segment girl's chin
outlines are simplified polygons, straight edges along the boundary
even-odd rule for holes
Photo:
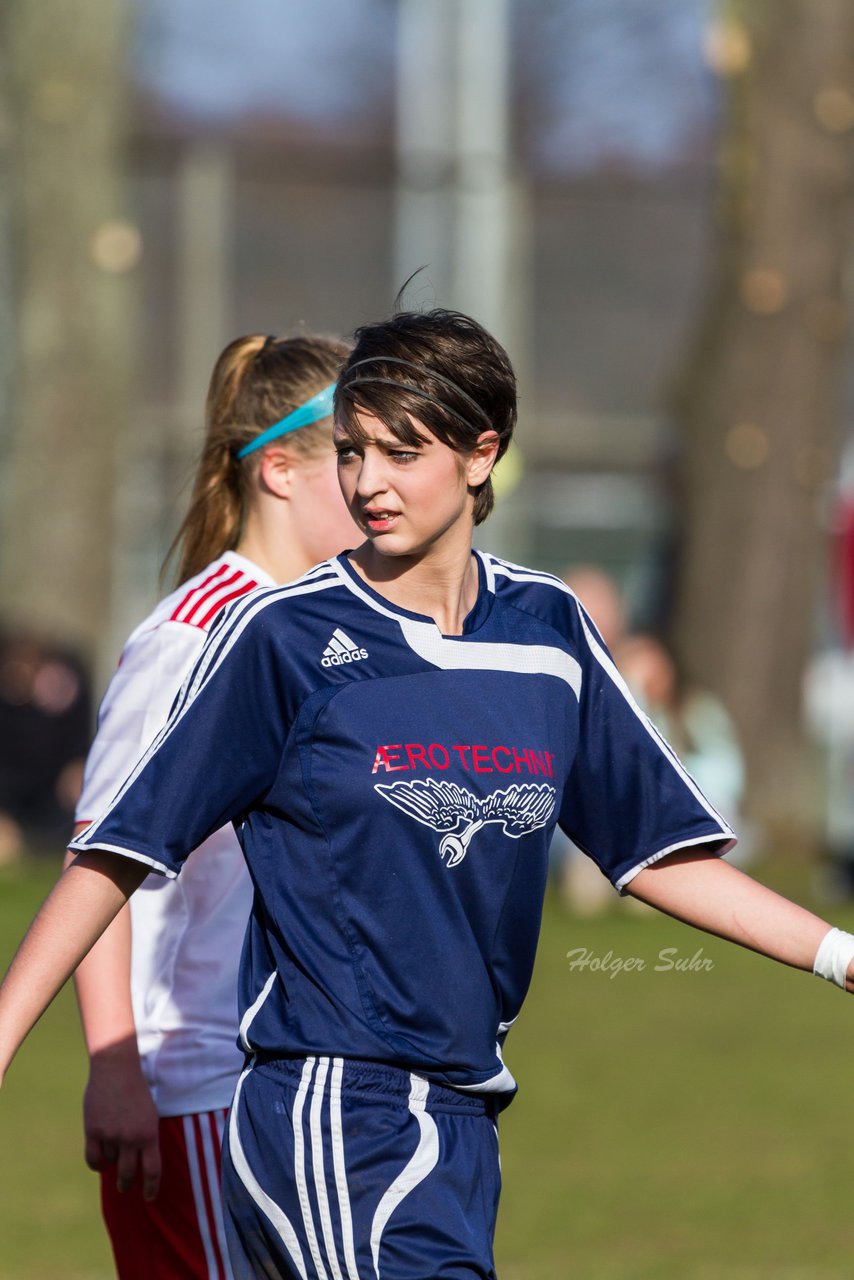
[[[377,537],[369,534],[364,545],[367,552],[381,560],[404,560],[419,561],[429,549],[429,545],[415,544],[411,540],[387,535]]]

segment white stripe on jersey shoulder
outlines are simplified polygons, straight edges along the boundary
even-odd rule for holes
[[[170,718],[170,723],[187,702],[192,700],[211,674],[215,671],[250,621],[267,607],[283,599],[312,593],[339,585],[335,574],[317,572],[326,567],[322,565],[292,583],[260,589],[249,596],[238,600],[219,618],[217,629],[211,636],[186,681]]]
[[[483,670],[504,671],[522,674],[554,676],[568,685],[579,698],[582,674],[579,663],[564,650],[551,646],[519,645],[477,641],[469,636],[445,637],[434,623],[417,621],[380,604],[339,566],[340,579],[348,589],[372,609],[398,623],[408,646],[429,664],[445,670]]]
[[[314,566],[299,577],[284,585],[294,586],[333,574],[336,576],[337,563],[334,559],[321,562]]]
[[[500,559],[490,553],[480,553],[488,573],[494,582],[495,577],[503,577],[509,580],[524,583],[537,583],[556,588],[573,599],[577,598],[571,588],[558,577],[545,571],[531,568]]]
[[[179,694],[168,720],[139,761],[107,809],[79,838],[86,844],[76,843],[78,850],[98,844],[92,838],[161,745],[174,729],[205,685],[214,675],[249,623],[268,606],[281,600],[340,586],[340,580],[336,574],[324,576],[310,572],[304,577],[284,586],[261,589],[241,598],[222,616],[219,626],[210,636]]]
[[[491,594],[495,594],[495,574],[494,569],[495,557],[488,553],[475,549],[473,550],[483,568],[487,589]]]
[[[537,570],[502,560],[488,553],[484,553],[484,558],[489,560],[492,578],[501,577],[511,582],[529,585],[539,585],[553,588],[579,606],[580,602],[575,592],[559,577],[541,570]]]
[[[340,585],[337,576],[328,573],[324,575],[307,575],[286,585],[261,589],[234,603],[229,611],[223,614],[217,630],[203,650],[183,688],[173,712],[173,717],[185,703],[193,698],[216,670],[250,621],[267,607],[284,599],[313,593]]]

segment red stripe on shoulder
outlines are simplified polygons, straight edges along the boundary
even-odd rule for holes
[[[218,580],[205,591],[195,597],[185,610],[181,620],[195,626],[201,626],[200,619],[207,610],[208,602],[219,597],[224,593],[234,588],[243,578],[241,571],[237,570],[228,576]]]
[[[210,575],[199,584],[191,589],[183,596],[170,617],[170,621],[185,621],[186,619],[183,615],[185,610],[192,609],[212,585],[216,586],[230,567],[224,562],[214,573]]]
[[[240,584],[218,599],[202,617],[194,619],[194,625],[207,630],[216,616],[227,604],[258,587],[258,583],[250,579],[245,579]]]

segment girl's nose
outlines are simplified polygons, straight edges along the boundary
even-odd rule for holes
[[[377,450],[368,448],[361,460],[357,480],[357,493],[361,498],[366,499],[385,491],[386,484],[384,459]]]

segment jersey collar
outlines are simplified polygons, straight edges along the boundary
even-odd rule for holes
[[[437,626],[431,617],[407,610],[393,603],[365,582],[348,560],[348,552],[344,552],[329,563],[337,567],[339,575],[348,589],[370,607],[388,617]],[[463,625],[462,637],[448,637],[458,639],[471,635],[484,624],[491,610],[494,597],[494,590],[483,555],[478,550],[472,550],[478,568],[478,590],[476,600]]]

